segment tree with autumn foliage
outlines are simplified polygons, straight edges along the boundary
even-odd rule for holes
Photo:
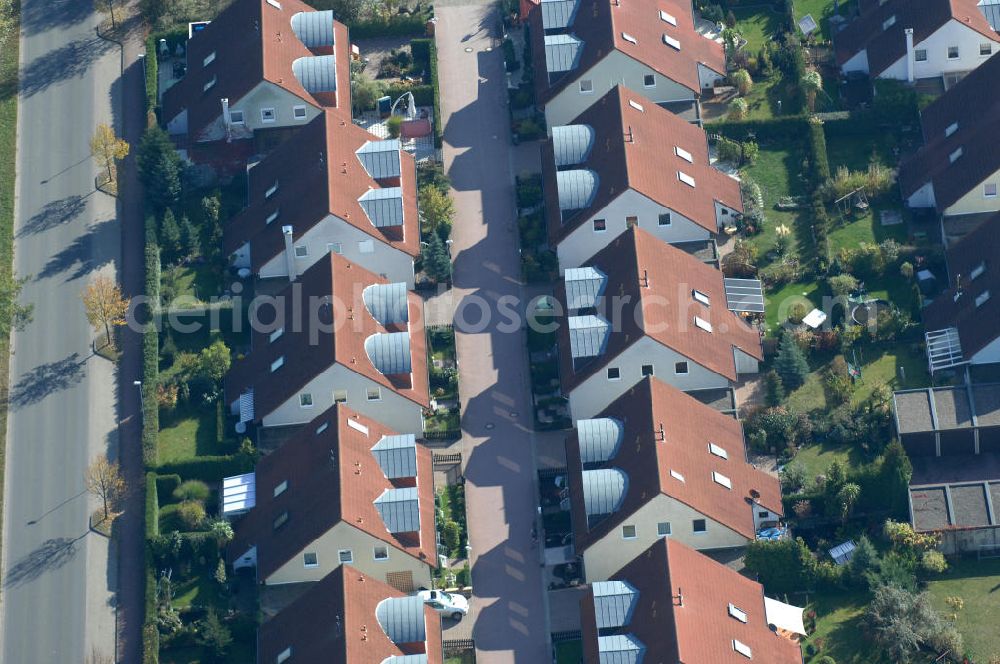
[[[88,321],[98,332],[103,328],[108,340],[109,345],[114,346],[114,339],[111,332],[113,327],[124,325],[126,321],[125,317],[129,307],[130,300],[124,296],[115,280],[102,276],[97,276],[87,287],[81,295],[85,308]]]
[[[98,125],[90,143],[92,154],[106,172],[106,183],[117,189],[116,172],[116,162],[125,158],[129,153],[130,146],[127,141],[118,137],[110,126],[102,123]]]
[[[87,469],[85,479],[87,490],[90,494],[102,501],[104,520],[106,521],[119,502],[124,496],[126,489],[126,483],[117,463],[109,461],[106,456],[100,456]]]

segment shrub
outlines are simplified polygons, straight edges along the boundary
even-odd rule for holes
[[[745,119],[749,110],[749,106],[746,100],[741,97],[737,97],[730,102],[728,109],[727,119],[731,121],[739,121]]]
[[[181,479],[179,475],[175,474],[166,474],[158,475],[151,473],[155,478],[155,484],[157,493],[165,497],[172,497],[175,490],[181,485]]]
[[[800,302],[793,305],[789,310],[788,319],[792,324],[797,325],[802,323],[802,321],[808,312],[806,306]]]
[[[774,368],[781,378],[785,386],[794,390],[803,384],[809,373],[809,367],[805,356],[790,334],[786,333],[781,340],[778,354],[776,358]]]
[[[744,561],[747,569],[758,576],[759,580],[769,592],[776,593],[799,591],[812,585],[815,580],[817,566],[815,557],[801,538],[774,541],[758,540],[750,543],[747,548]]]
[[[742,176],[740,185],[742,198],[745,206],[761,209],[764,207],[764,201],[762,191],[758,183],[746,175]]]
[[[224,657],[232,641],[232,633],[219,619],[214,609],[210,607],[202,620],[197,623],[197,640],[199,644],[206,648],[215,659],[220,660]]]
[[[827,280],[832,292],[837,296],[846,296],[858,289],[859,283],[857,279],[850,274],[846,273],[830,277]]]
[[[198,480],[186,480],[173,491],[173,497],[179,501],[193,501],[204,502],[209,498],[210,492],[209,486],[205,482]]]
[[[920,566],[922,570],[928,573],[939,574],[945,572],[948,566],[944,556],[940,551],[933,550],[924,551],[921,557]]]
[[[765,374],[766,401],[768,405],[773,407],[781,404],[785,397],[785,392],[781,377],[773,370]]]
[[[247,465],[247,460],[239,455],[206,456],[208,455],[186,460],[170,462],[162,464],[158,467],[159,472],[168,473],[176,473],[184,477],[203,480],[208,482],[217,481],[221,478],[246,472],[252,469],[252,464]]]
[[[183,523],[188,529],[192,530],[200,526],[204,521],[206,517],[205,507],[199,502],[191,500],[186,500],[179,505],[177,509],[177,515]]]
[[[464,588],[471,586],[471,572],[469,563],[467,561],[462,568],[456,575],[456,583],[459,587]]]
[[[793,493],[797,492],[804,486],[806,478],[805,467],[798,463],[793,462],[786,465],[781,471],[780,476],[781,486],[786,492]]]
[[[730,81],[737,89],[741,96],[745,96],[751,91],[753,83],[751,76],[745,69],[738,69],[730,75]]]
[[[394,139],[399,137],[401,132],[401,128],[403,120],[402,116],[394,115],[386,120],[385,125],[389,136]]]
[[[458,554],[460,547],[460,526],[455,520],[447,520],[442,527],[442,541],[450,555],[454,556]]]

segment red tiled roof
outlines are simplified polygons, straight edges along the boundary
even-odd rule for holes
[[[695,32],[691,5],[677,0],[629,0],[616,3],[612,0],[581,0],[575,20],[566,30],[585,42],[578,66],[549,86],[546,68],[541,9],[536,7],[529,16],[536,72],[535,78],[540,104],[552,98],[600,61],[612,50],[616,50],[647,66],[663,76],[699,94],[701,90],[698,68],[699,63],[723,75],[726,71],[724,50],[722,45]],[[679,51],[664,43],[663,34],[669,35],[682,43]],[[677,27],[660,19],[659,11],[665,11],[677,19]],[[625,40],[623,33],[635,38],[635,43]]]
[[[253,388],[256,418],[262,418],[296,394],[310,381],[337,363],[424,407],[429,405],[427,362],[421,298],[412,292],[408,292],[409,328],[387,329],[371,316],[363,302],[363,289],[369,285],[389,283],[337,254],[331,252],[307,270],[276,297],[283,310],[284,333],[273,342],[269,341],[269,332],[262,329],[252,331],[252,350],[244,359],[235,361],[226,381],[226,399],[230,404],[249,388]],[[409,330],[412,372],[409,379],[382,375],[370,361],[364,347],[365,340],[372,334],[399,331]],[[272,374],[271,363],[284,356],[284,364]],[[309,319],[313,314],[310,302],[319,320],[319,325]],[[267,314],[260,314],[264,324],[271,322]],[[330,304],[320,304],[328,297]]]
[[[550,242],[556,244],[628,189],[632,189],[692,220],[713,234],[718,232],[715,201],[733,209],[743,211],[739,182],[710,165],[707,137],[703,129],[648,101],[618,84],[571,123],[591,126],[595,132],[594,145],[587,159],[581,164],[566,167],[594,170],[600,182],[593,203],[587,208],[575,212],[561,225],[553,147],[551,138],[543,146],[543,165]],[[697,184],[694,189],[680,181],[676,173],[680,171],[692,176]],[[693,163],[684,160],[674,152],[677,146],[693,155]],[[629,101],[637,102],[643,110],[636,109]]]
[[[373,501],[389,488],[413,486],[412,479],[396,485],[384,476],[370,448],[384,436],[395,435],[394,431],[342,405],[330,407],[274,452],[263,457],[256,466],[256,505],[235,524],[235,538],[228,548],[230,562],[239,558],[252,546],[256,546],[258,578],[265,579],[303,551],[306,547],[339,523],[344,522],[431,566],[436,566],[434,495],[430,450],[417,443],[417,485],[420,503],[420,525],[419,540],[398,537],[387,531]],[[272,525],[281,513],[288,513],[288,521],[276,531]],[[289,487],[276,497],[273,490],[284,481]],[[367,433],[348,425],[348,418],[364,427]],[[324,423],[327,428],[316,433]]]
[[[561,325],[559,330],[562,382],[566,394],[606,365],[641,337],[647,336],[711,371],[732,380],[737,380],[734,347],[759,360],[763,359],[759,334],[727,308],[723,276],[720,271],[677,248],[636,227],[631,227],[583,264],[597,268],[608,277],[603,300],[606,310],[603,314],[612,326],[605,352],[575,371],[570,352],[568,325]],[[709,296],[711,306],[705,306],[692,299],[693,288]],[[707,332],[694,326],[695,315],[710,323],[714,331]],[[566,311],[565,287],[560,282],[557,293]],[[617,307],[615,297],[622,297]]]
[[[913,28],[914,44],[919,44],[952,19],[980,33],[995,42],[1000,42],[1000,37],[993,31],[985,17],[978,9],[976,0],[923,0],[918,3],[908,0],[889,0],[884,3],[867,3],[859,17],[845,27],[834,39],[838,64],[842,65],[859,52],[866,49],[871,75],[876,77],[906,54],[905,28]],[[895,16],[896,20],[888,29],[883,29],[884,22]]]
[[[385,599],[405,596],[401,592],[366,575],[350,565],[341,565],[272,618],[261,625],[258,634],[258,662],[275,662],[280,654],[288,648],[292,650],[291,662],[322,662],[326,664],[381,664],[388,657],[426,652],[428,664],[443,664],[440,619],[430,606],[423,607],[427,641],[401,646],[393,643],[381,628],[376,615],[378,604]]]
[[[412,256],[419,255],[419,231],[416,196],[416,165],[413,156],[400,149],[402,177],[397,180],[380,183],[369,176],[355,153],[367,142],[379,140],[375,136],[341,117],[339,113],[325,111],[283,143],[249,172],[249,206],[225,224],[225,249],[228,254],[236,251],[247,241],[251,241],[251,263],[256,270],[284,251],[283,225],[293,225],[295,238],[299,238],[329,215],[333,215],[373,237]],[[403,190],[404,222],[402,233],[396,228],[376,228],[357,201],[369,189],[384,187],[400,186]],[[276,182],[280,183],[279,191],[268,200],[264,194]],[[273,211],[280,211],[280,219],[269,224],[266,219]]]
[[[646,647],[644,662],[690,662],[694,664],[746,664],[747,658],[734,650],[733,641],[737,640],[750,647],[753,660],[770,664],[802,664],[802,654],[797,643],[772,631],[767,624],[762,586],[676,540],[666,538],[658,541],[634,560],[613,575],[612,580],[626,581],[639,591],[635,608],[628,625],[615,629],[616,634],[631,634]],[[588,591],[580,601],[585,662],[599,662],[598,637],[592,591]],[[747,613],[747,622],[743,623],[728,614],[729,603]]]
[[[947,255],[951,286],[937,296],[931,304],[922,311],[926,331],[935,331],[951,327],[958,329],[963,355],[967,360],[1000,336],[1000,212],[992,218],[981,223],[978,227],[949,248]],[[987,292],[991,294],[989,298],[980,308],[975,305],[976,298]],[[971,273],[982,264],[986,270],[974,280],[970,280]],[[956,301],[954,294],[955,281],[960,279],[962,294]]]
[[[592,527],[588,528],[580,476],[583,469],[579,452],[579,440],[575,430],[566,439],[566,452],[569,471],[575,546],[579,552],[617,528],[656,495],[663,494],[681,502],[749,539],[756,537],[752,507],[747,502],[751,489],[758,492],[757,503],[777,514],[783,513],[778,480],[747,463],[741,423],[721,413],[662,381],[646,377],[595,417],[612,418],[625,424],[621,447],[612,459],[594,468],[618,468],[628,476],[628,486],[621,508]],[[727,489],[713,480],[713,470],[731,479],[732,489]],[[709,452],[709,442],[727,451],[728,459],[723,459]],[[683,484],[670,476],[671,469],[685,477]],[[662,424],[663,439],[658,438]]]
[[[312,94],[306,91],[292,72],[292,64],[296,59],[329,52],[311,51],[296,36],[291,26],[291,18],[295,13],[316,11],[300,0],[281,0],[279,8],[265,0],[237,0],[186,43],[188,68],[184,77],[162,95],[162,118],[168,122],[184,110],[188,109],[188,135],[195,136],[222,114],[220,98],[227,98],[235,105],[260,83],[267,80],[316,107],[339,108],[350,114],[350,64],[351,50],[346,26],[334,20],[334,32],[337,90],[331,93]],[[212,52],[216,57],[207,67],[201,64]],[[216,83],[207,93],[203,87],[214,78]]]
[[[991,57],[921,112],[921,122],[925,144],[917,153],[901,164],[899,174],[900,186],[904,197],[908,197],[929,181],[933,183],[936,207],[939,212],[944,211],[1000,169],[1000,151],[995,150],[995,138],[1000,132],[1000,87],[996,83],[1000,78],[1000,54]],[[960,147],[963,154],[952,163],[949,157]],[[946,129],[953,124],[957,124],[957,128],[950,136],[946,136]]]

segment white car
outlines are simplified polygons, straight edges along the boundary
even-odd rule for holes
[[[416,593],[424,602],[440,614],[451,618],[455,620],[459,620],[464,616],[468,614],[469,608],[469,603],[467,598],[460,594],[454,593],[449,593],[439,590],[423,590]]]

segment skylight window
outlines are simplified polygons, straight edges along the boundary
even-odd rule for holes
[[[738,653],[749,659],[752,659],[752,653],[751,648],[747,645],[739,641],[734,639],[733,642],[733,649]]]
[[[974,280],[981,276],[985,272],[986,268],[985,262],[981,262],[971,271],[969,277],[970,281]]]
[[[623,31],[621,36],[624,40],[629,42],[633,44],[637,44],[637,40],[636,37],[628,33],[624,32]]]
[[[665,11],[660,10],[659,13],[660,19],[676,27],[677,25],[677,21],[676,17]]]
[[[729,602],[728,607],[728,614],[732,617],[738,620],[743,623],[747,623],[748,619],[746,612]]]
[[[697,290],[693,290],[692,293],[694,299],[698,302],[706,306],[710,306],[710,301],[709,296],[702,292]]]
[[[279,1],[277,0],[266,0],[268,4],[275,8],[280,10],[281,9],[281,5]]]
[[[889,27],[893,26],[896,22],[896,17],[897,16],[893,15],[884,21],[882,26],[883,30],[887,30]]]
[[[697,328],[710,333],[713,331],[711,323],[695,315],[694,321]]]
[[[945,131],[945,137],[949,137],[954,134],[957,130],[959,126],[957,122],[954,122],[947,127]]]
[[[270,366],[270,370],[272,373],[276,371],[282,367],[284,363],[284,356],[281,356],[272,362]]]
[[[963,149],[964,148],[960,147],[955,150],[949,155],[949,159],[950,163],[954,163],[957,159],[961,157],[963,153]]]
[[[989,300],[991,296],[989,291],[987,290],[978,295],[975,299],[975,305],[977,308],[982,306]]]
[[[217,81],[217,79],[214,75],[211,79],[204,84],[203,89],[206,92],[215,86]]]
[[[679,41],[675,38],[667,34],[663,34],[663,42],[676,50],[681,50],[681,45]]]
[[[675,146],[675,154],[689,163],[693,163],[693,155],[689,152],[683,149],[678,146]]]
[[[633,108],[641,112],[644,112],[644,107],[638,102],[634,100],[630,99],[629,101],[629,105]]]
[[[671,477],[681,482],[685,482],[684,476],[680,473],[672,469],[671,468],[670,473]]]
[[[368,427],[355,420],[349,418],[347,421],[349,427],[367,436],[369,432]]]
[[[210,64],[216,59],[216,52],[214,51],[207,56],[203,59],[203,67],[207,67]]]
[[[678,171],[678,179],[683,183],[693,188],[696,186],[695,179],[691,176],[681,171]]]
[[[709,449],[710,453],[714,455],[724,459],[728,459],[728,454],[726,450],[717,445],[713,443],[709,443]]]
[[[718,484],[728,489],[732,489],[732,484],[730,478],[717,472],[713,471],[712,476],[714,481]]]
[[[319,435],[326,431],[329,427],[329,422],[325,422],[318,427],[317,428],[315,434]]]

